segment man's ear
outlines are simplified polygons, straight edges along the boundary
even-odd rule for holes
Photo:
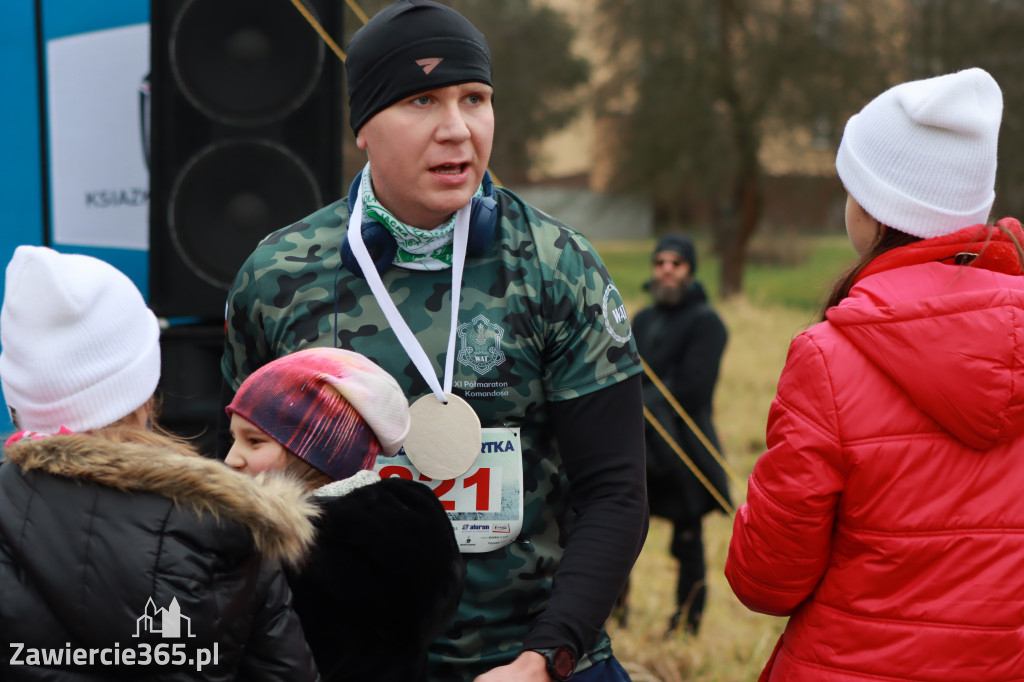
[[[358,148],[362,150],[366,150],[367,143],[365,137],[360,133],[356,135],[356,143]]]

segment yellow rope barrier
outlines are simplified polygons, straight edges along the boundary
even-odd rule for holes
[[[724,458],[682,407],[660,379],[641,357],[641,363],[646,374],[673,408],[679,415],[735,483],[742,486],[744,482],[727,463]],[[671,446],[679,452],[681,450],[670,436],[663,434]]]
[[[346,62],[346,55],[316,19],[303,4],[300,0],[291,0],[292,3],[342,62]]]
[[[352,10],[361,21],[364,24],[368,23],[369,19],[368,15],[364,12],[354,0],[346,0],[346,3]]]
[[[731,517],[735,517],[736,512],[693,462],[683,451],[679,445],[671,437],[660,423],[653,415],[645,405],[644,410],[645,417],[665,440],[722,507]]]

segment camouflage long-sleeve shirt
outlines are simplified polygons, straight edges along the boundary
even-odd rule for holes
[[[548,403],[587,395],[641,372],[623,302],[598,254],[582,235],[527,205],[508,190],[498,189],[499,218],[495,239],[483,255],[467,257],[460,306],[453,391],[473,406],[483,426],[519,426],[523,449],[524,522],[519,537],[505,548],[467,556],[468,574],[462,603],[447,635],[432,648],[433,679],[468,679],[516,657],[535,616],[544,609],[575,517],[568,498],[569,484],[552,435]],[[266,238],[244,264],[229,295],[227,314],[228,343],[221,370],[234,390],[256,368],[275,358],[305,347],[335,345],[365,354],[392,374],[412,400],[431,392],[389,326],[366,281],[340,265],[339,247],[348,226],[349,209],[343,199]],[[425,272],[392,267],[382,275],[386,288],[440,375],[450,333],[451,271]],[[580,666],[609,657],[610,644],[601,622],[592,624],[598,640]],[[634,553],[636,547],[608,548],[608,552]]]

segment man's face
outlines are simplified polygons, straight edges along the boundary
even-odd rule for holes
[[[660,251],[655,254],[652,263],[652,278],[649,288],[649,292],[656,304],[673,306],[679,304],[683,299],[688,285],[691,268],[689,263],[676,253],[671,251]]]
[[[411,226],[432,230],[470,201],[481,181],[488,164],[493,142],[494,122],[491,87],[482,83],[466,83],[427,91],[399,101],[373,116],[357,133],[357,145],[368,154],[376,198],[398,219]]]
[[[684,286],[690,273],[689,263],[676,253],[671,251],[660,251],[655,254],[652,264],[654,282],[659,286],[665,288],[678,288]]]

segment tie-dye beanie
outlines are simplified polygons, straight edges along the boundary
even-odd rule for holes
[[[393,377],[363,355],[342,349],[312,348],[292,353],[264,365],[245,380],[226,409],[229,415],[237,414],[252,423],[290,452],[333,479],[342,480],[370,467],[378,454],[393,455],[400,449],[409,431],[410,423],[408,400]]]

